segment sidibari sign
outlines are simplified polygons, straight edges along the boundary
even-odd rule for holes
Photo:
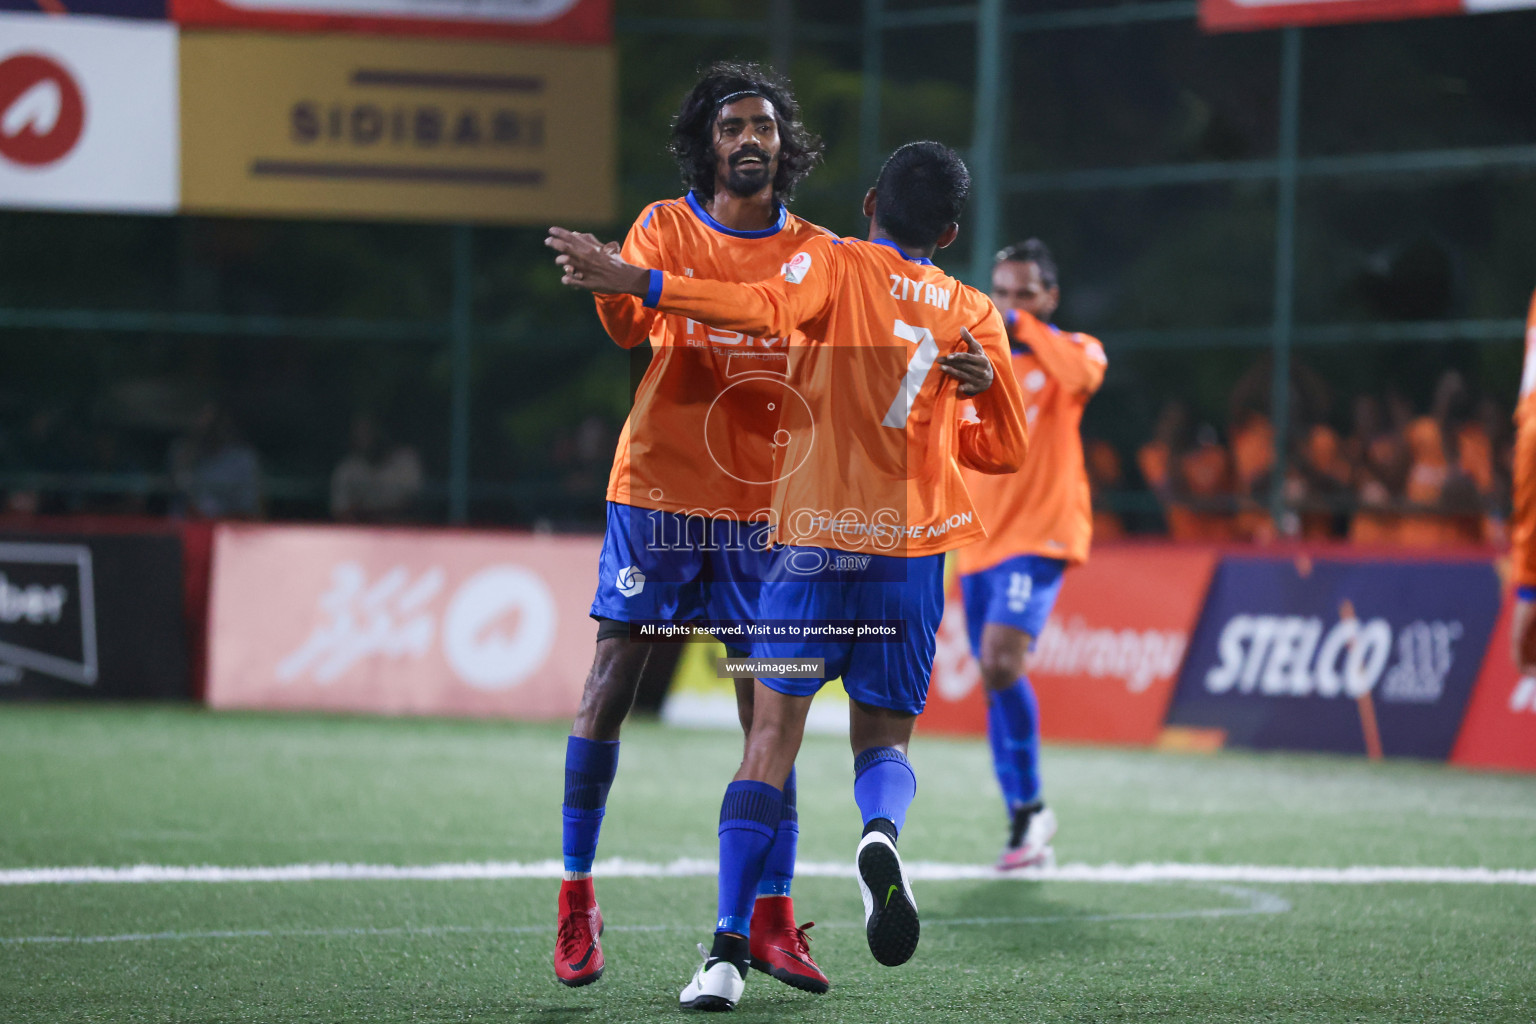
[[[182,39],[183,205],[189,212],[538,223],[611,220],[614,194],[613,59],[609,47],[481,43],[338,36],[301,36],[239,32],[187,32]]]

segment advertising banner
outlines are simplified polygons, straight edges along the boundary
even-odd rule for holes
[[[614,206],[614,63],[610,47],[496,44],[339,36],[305,37],[252,33],[188,32],[182,39],[183,208],[192,213],[448,220],[540,224],[611,220]]]
[[[605,44],[612,38],[611,0],[170,0],[175,20],[186,26],[260,28],[299,32],[361,32],[427,36],[459,36],[489,39]]]
[[[267,527],[225,524],[216,529],[209,618],[208,705],[217,708],[311,709],[378,713],[558,718],[574,716],[591,660],[596,627],[589,614],[600,543],[597,538],[545,537],[353,527]]]
[[[1536,7],[1536,0],[1201,0],[1200,19],[1202,27],[1209,31],[1222,31],[1406,19],[1411,18],[1481,13]]]
[[[1449,754],[1499,610],[1499,585],[1493,567],[1485,561],[1385,562],[1302,558],[1291,559],[1235,557],[1224,559],[1217,571],[1167,719],[1172,726],[1221,731],[1228,745],[1445,759]]]
[[[69,14],[164,20],[168,17],[167,0],[0,0],[0,10],[20,11],[53,15]]]
[[[1028,672],[1039,701],[1042,733],[1046,739],[1143,744],[1156,742],[1218,556],[1212,550],[1127,546],[1100,548],[1085,565],[1068,569],[1056,607],[1031,653]],[[958,585],[951,588],[940,630],[929,702],[920,726],[936,731],[986,733],[986,702],[979,669],[969,649]]]
[[[168,24],[0,12],[0,207],[93,211],[171,213],[179,199],[177,61],[176,29]]]
[[[1511,615],[1514,601],[1512,596],[1506,599],[1451,757],[1453,763],[1473,767],[1536,771],[1536,677],[1522,677],[1517,673],[1511,657]]]
[[[181,545],[175,536],[36,535],[0,533],[0,699],[87,698],[127,699],[131,698],[188,699],[189,675],[184,636]]]

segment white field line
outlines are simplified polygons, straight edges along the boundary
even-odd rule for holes
[[[1441,867],[1350,866],[1341,868],[1165,863],[1087,865],[1079,863],[1000,874],[991,866],[917,861],[906,864],[910,878],[923,881],[1011,880],[1121,884],[1181,882],[1284,884],[1462,884],[1536,886],[1536,870]],[[398,865],[319,863],[243,867],[140,865],[117,867],[46,867],[0,870],[0,886],[107,883],[251,883],[335,880],[409,880],[416,881],[560,879],[563,863],[554,859],[537,862],[481,862]],[[657,863],[616,858],[598,862],[593,873],[601,878],[650,878],[713,877],[717,872],[715,861],[693,858]],[[799,862],[796,877],[853,878],[855,871],[851,862]]]
[[[553,925],[521,926],[444,926],[423,926],[230,930],[122,933],[107,935],[44,935],[0,937],[0,947],[30,945],[90,945],[116,943],[327,937],[429,937],[455,935],[509,935],[553,933]],[[1234,907],[1199,908],[1137,913],[973,918],[923,918],[924,926],[998,927],[1045,924],[1169,920],[1283,914],[1291,910],[1290,902],[1273,894],[1223,884],[1213,888],[1246,904]],[[700,926],[693,924],[608,925],[604,933],[696,931]],[[835,921],[818,924],[820,928],[843,929],[864,928],[863,922]]]

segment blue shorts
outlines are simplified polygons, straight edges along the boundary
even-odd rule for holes
[[[600,556],[598,588],[589,614],[625,622],[648,621],[685,622],[700,619],[750,623],[758,618],[759,589],[771,557],[765,538],[768,524],[708,518],[608,502],[605,536]]]
[[[999,623],[1020,630],[1031,637],[1029,650],[1033,650],[1058,597],[1067,563],[1063,560],[1034,555],[1022,555],[1007,560],[981,572],[960,577],[968,633],[973,652],[980,658],[982,628],[987,623]]]
[[[911,558],[847,553],[818,548],[788,546],[777,550],[761,592],[760,619],[765,625],[793,624],[805,629],[835,623],[849,624],[902,623],[897,638],[850,640],[835,636],[753,642],[753,658],[825,658],[825,679],[840,677],[851,700],[917,716],[925,706],[935,651],[935,635],[943,613],[943,554]],[[763,684],[786,695],[814,695],[826,680],[758,677]]]

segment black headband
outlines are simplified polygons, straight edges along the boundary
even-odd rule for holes
[[[731,93],[716,102],[717,111],[727,105],[737,100],[751,97],[768,98],[759,90],[750,88]]]

